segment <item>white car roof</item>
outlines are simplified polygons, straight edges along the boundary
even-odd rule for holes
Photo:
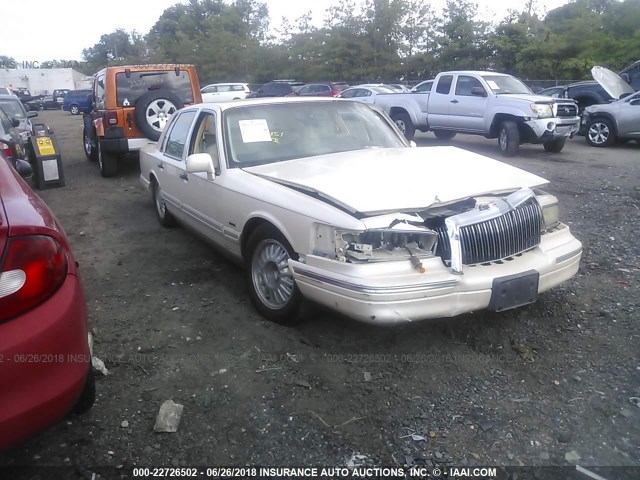
[[[215,105],[223,111],[239,107],[245,106],[269,104],[302,103],[309,103],[346,102],[348,100],[331,97],[315,97],[311,98],[307,97],[265,97],[261,98],[253,98],[236,100],[232,102],[224,102],[220,103],[212,102],[204,102],[187,108],[191,108],[211,105]]]

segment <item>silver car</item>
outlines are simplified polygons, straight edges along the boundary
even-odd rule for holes
[[[612,97],[620,99],[611,103],[594,105],[585,108],[582,119],[582,125],[587,141],[591,146],[604,147],[611,145],[618,139],[623,140],[629,140],[634,139],[640,143],[640,92],[633,93],[633,89],[616,74],[607,69],[600,67],[593,67],[592,75]]]
[[[24,106],[17,95],[12,95],[0,94],[0,108],[6,113],[9,118],[18,120],[19,124],[15,129],[19,133],[22,146],[25,147],[33,130],[31,118],[37,117],[39,113],[31,111],[27,112]]]

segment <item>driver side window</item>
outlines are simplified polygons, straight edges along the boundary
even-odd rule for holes
[[[207,153],[211,156],[215,170],[217,176],[220,172],[216,128],[216,116],[214,112],[202,111],[197,121],[195,129],[195,133],[192,138],[192,144],[190,145],[189,154],[203,153]]]
[[[181,161],[183,157],[185,146],[187,142],[188,134],[192,123],[196,113],[195,111],[188,111],[180,114],[173,124],[166,141],[165,145],[164,154],[176,160]]]

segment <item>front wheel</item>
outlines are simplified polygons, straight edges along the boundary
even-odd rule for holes
[[[564,148],[566,141],[566,137],[560,137],[549,140],[543,144],[545,151],[551,153],[558,153]]]
[[[72,105],[70,108],[70,113],[73,115],[78,115],[80,112],[80,110],[78,106],[76,105]]]
[[[456,132],[451,131],[447,130],[434,130],[433,132],[436,137],[437,138],[443,140],[449,140],[455,137],[456,136]]]
[[[407,140],[412,141],[415,135],[415,127],[412,122],[410,116],[406,113],[402,112],[395,114],[391,117],[395,124],[396,124]]]
[[[288,261],[292,258],[297,258],[292,248],[282,233],[272,226],[264,223],[251,233],[246,246],[246,275],[251,301],[260,314],[269,320],[286,325],[292,325],[298,323],[301,319],[302,295],[295,282]]]
[[[585,136],[588,144],[597,147],[606,147],[612,144],[615,139],[612,123],[608,119],[602,118],[596,118],[589,121],[586,128],[586,134]]]
[[[118,171],[118,158],[116,154],[108,152],[104,152],[104,148],[99,140],[98,143],[98,151],[97,156],[98,164],[100,172],[103,177],[112,177],[117,175]]]
[[[515,155],[518,150],[520,142],[520,136],[517,124],[513,121],[508,120],[503,122],[500,126],[498,140],[501,153],[505,156],[510,157]]]

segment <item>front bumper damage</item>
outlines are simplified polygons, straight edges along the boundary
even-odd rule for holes
[[[580,126],[580,116],[564,118],[559,117],[530,119],[523,122],[530,134],[528,139],[532,143],[543,143],[555,138],[571,138],[578,133]]]
[[[396,324],[435,318],[450,317],[465,313],[488,308],[491,303],[493,280],[534,271],[539,273],[538,294],[548,290],[569,279],[578,271],[583,246],[570,232],[569,227],[561,224],[556,229],[543,234],[541,243],[535,248],[506,260],[479,265],[465,265],[462,274],[456,274],[436,256],[421,261],[426,273],[418,273],[408,261],[365,263],[347,263],[313,255],[305,256],[302,261],[288,261],[295,280],[303,295],[307,298],[352,318],[374,324]]]

